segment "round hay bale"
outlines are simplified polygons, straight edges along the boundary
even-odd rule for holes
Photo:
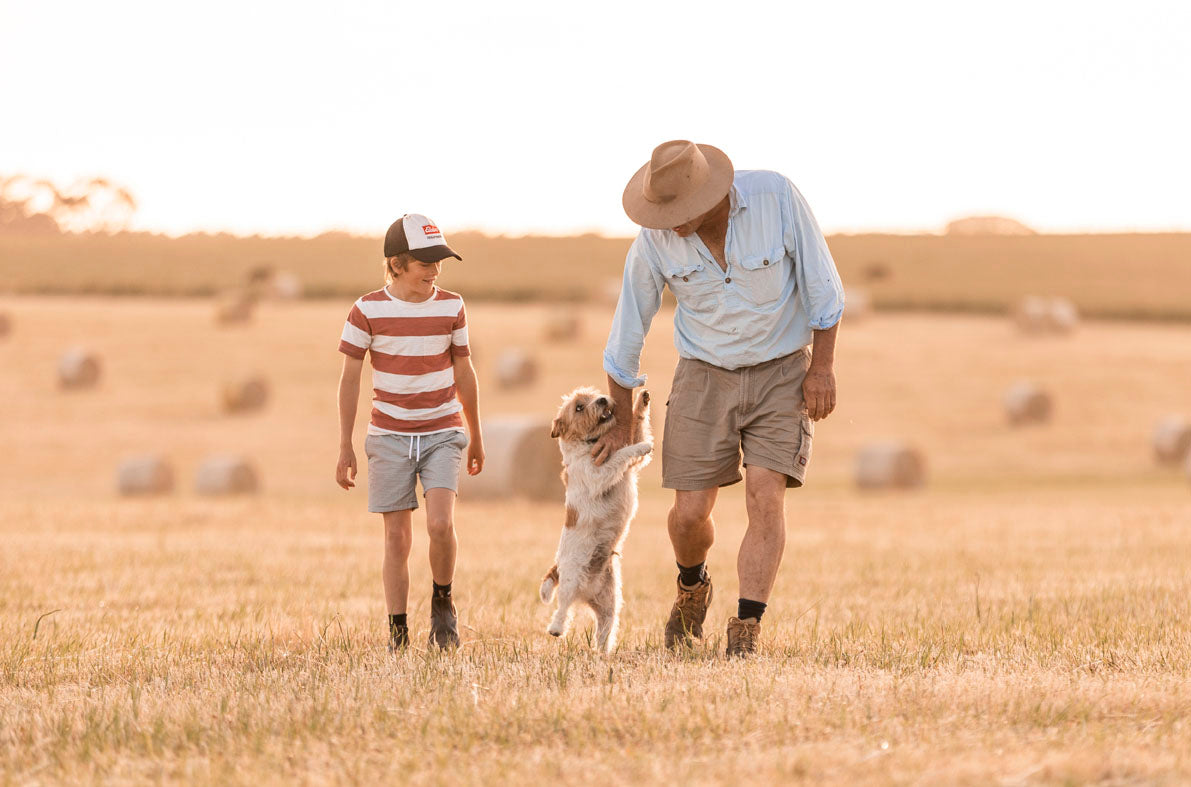
[[[223,411],[227,413],[244,413],[258,410],[264,407],[269,397],[269,386],[266,380],[260,377],[249,378],[225,383],[221,391],[221,402]]]
[[[919,487],[925,483],[926,468],[925,459],[919,451],[899,441],[882,441],[868,444],[858,453],[855,466],[855,477],[857,485],[862,489],[899,488],[903,489]]]
[[[536,361],[525,351],[515,348],[510,348],[502,352],[496,361],[495,374],[499,387],[507,389],[532,385],[538,374],[538,367]]]
[[[222,295],[217,302],[215,316],[216,322],[221,325],[229,325],[242,324],[251,320],[256,303],[256,297],[248,290],[237,290]]]
[[[1074,303],[1067,298],[1056,297],[1051,299],[1050,306],[1052,331],[1063,334],[1072,332],[1077,326],[1079,321],[1079,315],[1078,310]]]
[[[544,336],[548,341],[559,342],[576,341],[582,334],[582,322],[578,313],[573,310],[557,310],[547,316],[544,326]]]
[[[149,454],[126,458],[119,466],[117,472],[117,485],[120,496],[144,496],[169,493],[173,491],[175,483],[175,476],[173,468],[165,458],[156,454]]]
[[[466,468],[466,454],[460,469],[459,495],[479,499],[506,499],[519,497],[542,501],[561,502],[565,497],[565,490],[561,481],[561,456],[556,440],[550,437],[551,425],[550,420],[532,416],[507,416],[486,419],[483,425],[484,443],[486,458],[483,471],[477,476],[468,476]]]
[[[1157,462],[1166,465],[1178,465],[1186,459],[1191,458],[1191,424],[1180,415],[1170,415],[1162,419],[1156,426],[1153,435],[1154,456]]]
[[[230,455],[213,455],[203,461],[196,473],[195,489],[198,494],[215,496],[220,495],[250,494],[259,491],[259,478],[253,466],[242,456]]]
[[[1047,299],[1037,296],[1025,296],[1017,304],[1014,315],[1017,326],[1023,332],[1031,334],[1042,334],[1048,332],[1050,324],[1049,307]]]
[[[1053,397],[1030,381],[1019,381],[1007,390],[1004,396],[1004,404],[1010,425],[1016,426],[1045,423],[1050,420],[1053,410]]]
[[[844,317],[851,322],[863,319],[870,315],[872,310],[871,298],[867,290],[848,288],[845,291],[845,298]]]
[[[99,358],[84,348],[75,347],[68,350],[61,356],[58,366],[58,376],[60,388],[67,390],[78,390],[96,387],[100,379],[102,370]]]
[[[0,312],[0,338],[7,336],[11,331],[11,321],[8,314]]]
[[[1078,310],[1071,300],[1060,297],[1048,297],[1031,295],[1021,299],[1015,308],[1014,315],[1018,328],[1025,333],[1033,335],[1062,334],[1070,333],[1078,325],[1079,317]]]
[[[266,296],[276,300],[296,300],[302,297],[303,291],[303,285],[301,279],[292,272],[284,271],[279,271],[272,276],[268,283],[266,291]]]

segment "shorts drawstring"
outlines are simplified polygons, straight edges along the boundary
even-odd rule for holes
[[[414,435],[409,437],[410,441],[409,450],[407,454],[407,459],[414,459],[415,463],[420,462],[421,435]],[[415,456],[415,438],[416,440],[416,459]]]

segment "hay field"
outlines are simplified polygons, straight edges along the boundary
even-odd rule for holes
[[[1069,338],[1025,339],[999,318],[880,315],[842,329],[839,355],[840,409],[818,429],[810,486],[788,497],[789,541],[758,660],[734,664],[716,654],[735,595],[734,548],[744,527],[741,488],[725,490],[718,509],[719,541],[708,562],[718,587],[707,650],[679,659],[658,649],[675,574],[663,526],[667,501],[652,465],[625,555],[626,610],[620,651],[607,661],[592,656],[581,631],[564,643],[543,634],[548,610],[536,600],[537,581],[551,560],[561,518],[555,505],[460,502],[457,519],[461,547],[456,586],[467,645],[452,657],[416,650],[394,661],[384,653],[379,517],[365,513],[364,493],[334,487],[336,342],[348,300],[266,305],[248,327],[215,329],[210,304],[186,299],[0,298],[14,331],[0,342],[0,467],[0,783],[77,781],[518,783],[669,782],[1181,783],[1191,779],[1191,483],[1149,461],[1148,434],[1156,417],[1191,404],[1191,343],[1185,327],[1089,323]],[[575,345],[543,345],[544,379],[527,391],[482,390],[483,413],[552,411],[562,390],[597,382],[607,311],[584,306],[585,334]],[[930,457],[930,486],[910,494],[860,494],[850,486],[851,455],[868,437],[908,437]],[[545,306],[473,305],[470,316],[482,385],[501,343],[536,344]],[[266,490],[254,499],[214,500],[194,497],[189,482],[202,454],[232,448],[258,460]],[[114,465],[123,456],[149,448],[174,458],[183,488],[173,497],[128,502],[114,495]],[[1057,395],[1054,423],[1024,432],[1004,427],[999,395],[1018,377],[1033,377]],[[232,418],[217,413],[217,389],[226,374],[265,370],[275,394],[264,413]],[[107,375],[97,391],[61,393],[53,385],[58,351],[82,341],[104,356]],[[661,315],[644,357],[660,421],[674,355],[667,316]],[[414,634],[425,637],[428,587],[424,534],[416,534],[412,565]]]
[[[828,242],[846,283],[869,288],[876,304],[887,309],[1001,313],[1026,294],[1067,295],[1087,314],[1103,317],[1191,321],[1191,234],[1040,235],[1036,236],[834,235]],[[303,280],[308,296],[353,296],[374,286],[380,264],[380,239],[330,233],[311,238],[245,237],[197,234],[177,238],[139,233],[27,237],[0,234],[0,293],[86,293],[178,295],[210,294],[242,283],[248,272],[262,265],[291,270]],[[470,231],[447,234],[466,262],[445,266],[443,286],[466,292],[472,300],[541,300],[598,301],[604,289],[591,283],[620,277],[631,238],[577,237],[491,237]],[[889,272],[883,280],[866,282],[866,272],[875,265]]]

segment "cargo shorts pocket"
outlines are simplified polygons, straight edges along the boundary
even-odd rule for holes
[[[806,469],[810,461],[813,445],[814,423],[805,411],[800,417],[801,425],[800,445],[794,459],[795,469],[800,481],[805,474]]]

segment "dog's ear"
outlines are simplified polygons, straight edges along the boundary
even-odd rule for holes
[[[562,428],[561,421],[561,417],[555,419],[552,423],[552,428],[550,436],[552,438],[558,438],[561,434]]]

